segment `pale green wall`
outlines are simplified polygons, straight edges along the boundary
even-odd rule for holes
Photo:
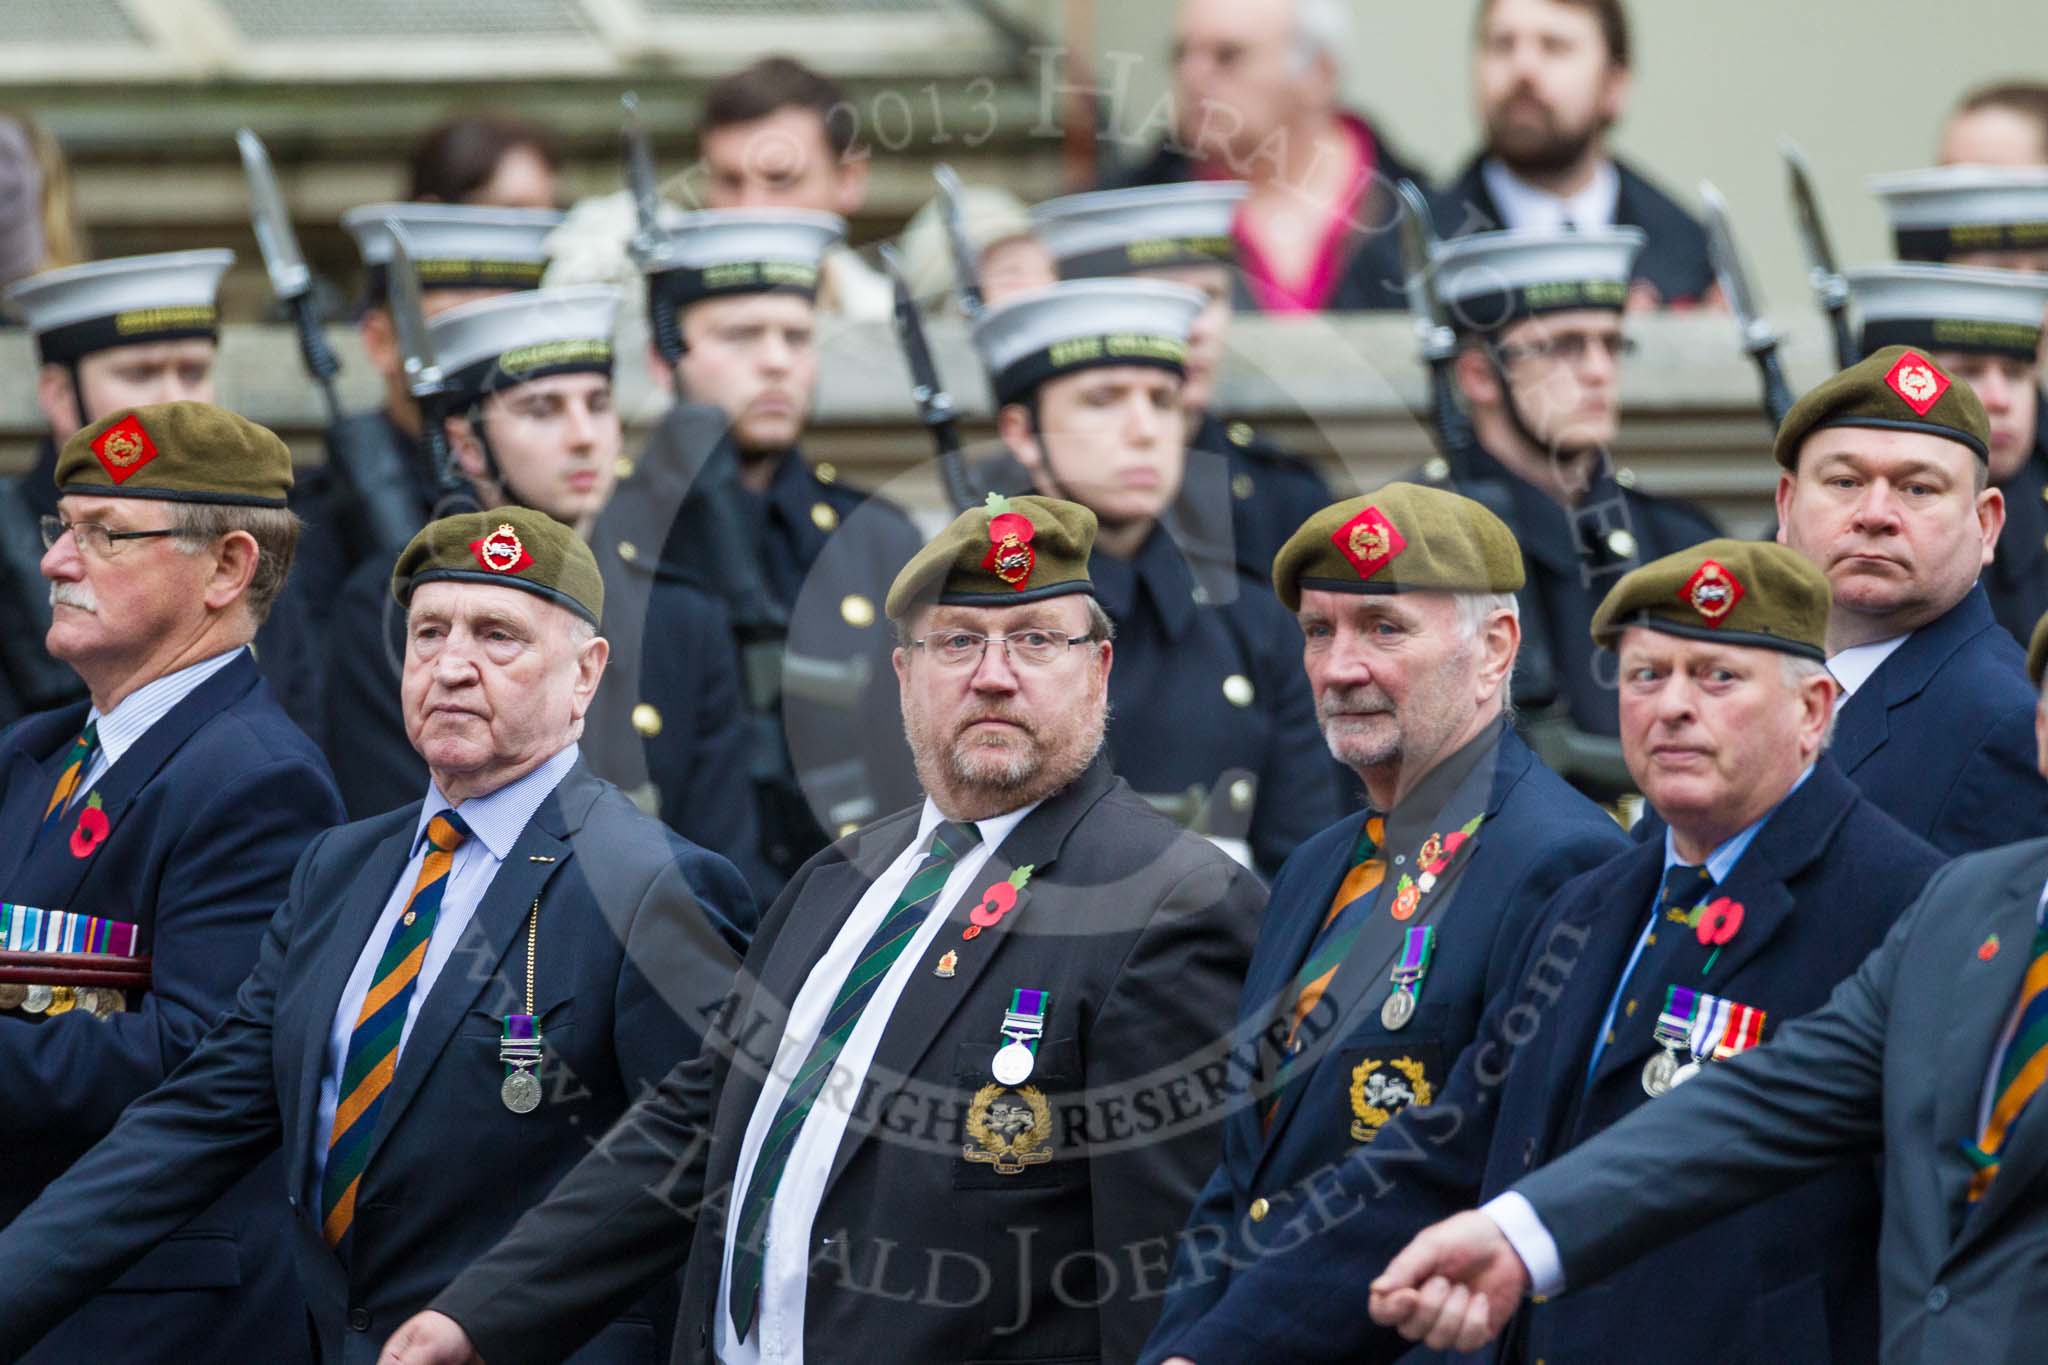
[[[1816,168],[1827,216],[1845,266],[1876,262],[1889,252],[1881,214],[1863,186],[1868,174],[1931,164],[1942,117],[1959,93],[1984,81],[2019,75],[2048,78],[2048,0],[1969,0],[1944,6],[1917,0],[1730,0],[1708,5],[1668,0],[1634,0],[1636,86],[1631,110],[1617,136],[1617,147],[1689,206],[1700,178],[1713,180],[1732,206],[1740,239],[1773,315],[1802,323],[1812,315],[1801,253],[1785,201],[1777,138],[1788,134],[1802,145]],[[1405,152],[1436,176],[1448,176],[1469,156],[1476,135],[1468,84],[1472,0],[1359,0],[1349,81],[1352,96]],[[1098,0],[1096,24],[1102,49],[1145,54],[1130,76],[1142,112],[1161,91],[1173,0]]]

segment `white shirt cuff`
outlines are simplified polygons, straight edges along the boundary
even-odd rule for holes
[[[1481,1207],[1480,1211],[1495,1223],[1523,1263],[1530,1277],[1532,1297],[1547,1297],[1562,1293],[1565,1287],[1561,1258],[1554,1240],[1527,1199],[1515,1190],[1508,1190]]]

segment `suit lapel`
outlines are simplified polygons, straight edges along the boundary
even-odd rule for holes
[[[317,1131],[320,1091],[327,1062],[332,1026],[343,992],[382,909],[409,861],[419,807],[407,807],[400,822],[373,850],[349,885],[326,940],[315,950],[316,964],[308,975],[310,991],[294,1001],[297,1027],[303,1031],[297,1070],[298,1086],[285,1113],[285,1138],[292,1167],[290,1190],[307,1189],[307,1167],[316,1144],[324,1146],[330,1135]]]
[[[63,844],[67,841],[54,831],[47,841],[38,838],[44,811],[57,782],[70,747],[90,710],[82,703],[48,715],[23,719],[4,758],[4,803],[0,803],[0,829],[9,835],[0,846],[0,891],[9,890],[38,853],[38,843]]]
[[[1035,902],[1057,893],[1041,891],[1035,879],[1051,870],[1070,831],[1115,783],[1107,765],[1099,759],[1076,781],[1025,817],[988,859],[947,914],[934,943],[959,953],[953,980],[943,980],[920,968],[913,970],[883,1030],[868,1070],[868,1079],[885,1089],[911,1077],[954,1013],[963,1006],[1019,926],[1031,920]],[[1033,879],[1022,888],[1012,909],[969,941],[964,936],[983,889],[1003,881],[1025,865],[1033,868]],[[828,1190],[867,1135],[867,1124],[850,1121],[835,1155]],[[992,1006],[987,1038],[995,1042],[1002,1019]],[[1017,982],[1052,989],[1056,982]]]
[[[1984,590],[1980,584],[1944,615],[1916,631],[1887,657],[1842,708],[1837,731],[1829,752],[1843,772],[1850,773],[1888,738],[1888,710],[1916,698],[1954,654],[1979,633],[1996,625]]]
[[[1626,1033],[1635,1021],[1616,1019],[1615,1046],[1602,1049],[1600,1061],[1589,1083],[1586,1067],[1609,1004],[1618,992],[1646,917],[1657,896],[1662,874],[1663,850],[1660,840],[1635,846],[1605,866],[1611,872],[1608,884],[1590,891],[1585,902],[1565,919],[1587,930],[1587,946],[1572,974],[1573,982],[1554,1006],[1556,1024],[1547,1031],[1553,1047],[1545,1093],[1572,1097],[1566,1104],[1548,1106],[1554,1122],[1549,1137],[1553,1151],[1577,1133],[1593,1093],[1616,1068],[1615,1053],[1623,1047]]]

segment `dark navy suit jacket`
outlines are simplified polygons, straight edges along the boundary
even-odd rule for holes
[[[138,925],[138,951],[152,956],[153,985],[124,1012],[102,1020],[81,1009],[37,1022],[0,1018],[0,1144],[7,1174],[0,1182],[0,1225],[7,1224],[112,1127],[125,1106],[164,1081],[225,1009],[256,959],[264,924],[284,894],[294,862],[316,834],[342,819],[339,797],[320,753],[288,720],[245,650],[159,719],[78,800],[98,796],[110,826],[106,839],[82,859],[72,853],[73,818],[33,840],[61,767],[89,712],[86,703],[26,717],[0,737],[0,901],[97,915]],[[35,1359],[137,1361],[226,1358],[290,1361],[307,1358],[302,1315],[288,1260],[288,1224],[274,1159],[188,1208],[190,1223],[165,1227],[156,1247],[52,1337]],[[149,1179],[139,1165],[124,1176],[133,1185]],[[70,1218],[60,1198],[52,1212]]]
[[[1363,1288],[1421,1227],[1485,1199],[1649,1102],[1639,1077],[1655,1046],[1650,1013],[1621,1017],[1587,1087],[1593,1044],[1662,880],[1662,839],[1646,842],[1564,886],[1547,909],[1436,1105],[1397,1116],[1365,1158],[1327,1172],[1295,1224],[1266,1232],[1266,1247],[1201,1328],[1173,1344],[1204,1365],[1261,1360],[1395,1360],[1409,1344],[1370,1323]],[[1876,1358],[1878,1189],[1874,1163],[1863,1159],[1676,1239],[1598,1285],[1574,1285],[1569,1296],[1527,1307],[1482,1359],[1596,1362],[1774,1360],[1865,1365]],[[1817,1009],[1880,941],[1943,859],[1885,815],[1824,759],[1771,816],[1717,892],[1741,902],[1745,918],[1708,972],[1706,946],[1688,943],[1673,965],[1685,984],[1765,1010],[1764,1045],[1787,1020]]]
[[[311,1188],[321,1081],[341,991],[411,852],[420,805],[328,831],[305,852],[233,1007],[169,1081],[130,1107],[112,1133],[0,1237],[0,1359],[11,1358],[91,1292],[282,1145],[284,1171],[267,1181],[266,1200],[289,1216],[291,1248],[322,1359],[332,1365],[370,1365],[384,1339],[541,1199],[642,1090],[696,1051],[704,1017],[724,997],[756,919],[746,887],[731,865],[673,835],[578,763],[541,804],[499,869],[448,962],[419,1007],[373,1136],[345,1258],[326,1246]],[[533,999],[545,1050],[542,1107],[522,1116],[503,1106],[498,1048],[504,1014],[519,1012],[526,986],[526,924],[538,904]],[[670,1283],[627,1311],[574,1357],[578,1365],[651,1365],[666,1358],[676,1299]],[[182,1359],[249,1359],[203,1352]]]
[[[1390,949],[1401,939],[1398,924],[1376,907],[1374,914],[1392,934],[1363,933],[1333,984],[1330,993],[1346,1000],[1311,1071],[1289,1088],[1269,1133],[1262,1133],[1263,1097],[1239,1104],[1225,1125],[1223,1158],[1198,1200],[1178,1251],[1172,1288],[1145,1358],[1177,1354],[1183,1333],[1201,1342],[1211,1317],[1226,1321],[1239,1310],[1231,1266],[1256,1261],[1258,1243],[1297,1212],[1317,1174],[1371,1149],[1354,1138],[1354,1073],[1363,1061],[1399,1057],[1420,1061],[1431,1084],[1439,1087],[1472,1037],[1488,1001],[1505,987],[1522,941],[1560,885],[1629,847],[1626,836],[1605,813],[1541,764],[1517,736],[1507,732],[1492,761],[1482,758],[1473,774],[1491,786],[1473,853],[1442,892],[1455,898],[1436,916],[1440,931],[1415,1018],[1396,1034],[1383,1029],[1378,1011],[1389,990]],[[1263,1031],[1291,984],[1349,866],[1350,853],[1365,815],[1360,812],[1316,836],[1291,857],[1273,887],[1239,1014],[1238,1047]],[[1275,1213],[1252,1221],[1253,1200],[1264,1199]],[[1380,894],[1383,908],[1397,880],[1392,866]],[[1207,1352],[1194,1348],[1193,1358],[1208,1365]]]
[[[1950,856],[2048,835],[2048,784],[2037,771],[2033,717],[2039,696],[2026,677],[2023,650],[1997,622],[1981,585],[1943,616],[1912,634],[1841,707],[1831,755],[1844,771],[1880,808]]]

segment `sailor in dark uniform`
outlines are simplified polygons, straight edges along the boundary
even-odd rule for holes
[[[1265,578],[1279,549],[1302,523],[1334,501],[1326,482],[1305,459],[1216,410],[1214,400],[1232,317],[1236,273],[1232,222],[1247,191],[1244,183],[1203,181],[1081,194],[1048,201],[1032,209],[1034,233],[1056,259],[1062,279],[1135,276],[1161,279],[1203,292],[1207,302],[1190,333],[1182,400],[1189,430],[1187,475],[1173,515],[1177,526],[1211,538],[1228,529],[1238,562],[1255,577]]]
[[[429,323],[429,337],[461,415],[447,419],[455,456],[484,509],[516,505],[537,510],[593,539],[617,483],[622,437],[612,398],[613,334],[619,292],[609,285],[515,292],[450,308]],[[764,885],[765,869],[745,867],[759,841],[734,717],[739,707],[738,667],[725,612],[715,600],[660,573],[657,560],[626,561],[613,554],[598,559],[606,590],[604,636],[610,647],[608,666],[584,720],[579,744],[594,773],[620,787],[641,808],[694,842],[725,854]],[[388,564],[362,564],[333,595],[326,725],[329,758],[351,816],[365,819],[402,805],[425,777],[425,766],[406,731],[398,682],[405,650],[404,615],[391,596]]]
[[[1991,417],[1990,480],[2005,495],[2006,519],[1995,557],[1982,579],[1996,620],[2024,644],[2048,604],[2048,434],[2040,422],[2042,306],[2025,318],[2018,294],[1971,291],[1968,297],[1993,311],[1988,319],[1965,312],[1929,312],[1901,317],[1909,332],[1863,343],[1866,352],[1894,341],[1924,346],[1940,366],[1970,383]],[[2048,171],[2038,168],[1951,166],[1875,178],[1874,183],[1887,210],[1900,260],[2025,274],[2035,282],[2048,282]],[[1866,334],[1872,325],[1864,288],[1857,288]],[[1941,289],[1946,309],[1962,306],[1959,292]],[[1951,344],[1958,335],[1970,344]]]
[[[681,356],[673,368],[657,353],[656,369],[677,382],[682,400],[655,434],[635,477],[677,476],[685,489],[665,540],[616,546],[623,558],[658,553],[664,570],[725,603],[739,644],[746,692],[731,727],[746,739],[745,769],[755,785],[764,862],[785,878],[833,837],[910,802],[919,788],[902,726],[890,656],[895,642],[879,606],[896,571],[925,540],[896,504],[840,482],[836,468],[808,460],[800,447],[817,383],[816,298],[820,261],[844,236],[845,222],[831,215],[798,210],[719,210],[686,215],[657,241],[635,240],[635,258],[646,277],[658,353],[664,327]],[[708,453],[676,437],[706,405],[723,413],[727,431]]]
[[[305,660],[286,675],[270,672],[288,712],[320,742],[326,707],[321,695],[332,588],[364,562],[388,565],[418,529],[435,516],[435,474],[419,457],[420,415],[408,391],[388,298],[388,270],[393,244],[386,223],[396,220],[408,237],[427,317],[465,302],[538,286],[547,261],[545,239],[563,215],[547,211],[440,204],[380,203],[349,210],[341,221],[357,242],[365,267],[364,306],[357,326],[367,354],[383,383],[386,401],[378,410],[349,415],[327,433],[328,462],[299,486],[293,503],[305,526],[294,579],[257,648]]]
[[[1434,258],[1438,290],[1465,345],[1454,372],[1472,419],[1476,448],[1429,462],[1422,478],[1480,501],[1513,527],[1528,563],[1528,583],[1521,593],[1523,640],[1513,691],[1525,736],[1551,766],[1597,799],[1610,799],[1632,788],[1619,752],[1617,703],[1611,659],[1602,659],[1589,634],[1593,612],[1619,577],[1643,563],[1717,534],[1709,518],[1682,502],[1649,496],[1607,454],[1619,428],[1621,359],[1631,347],[1621,319],[1643,234],[1635,229],[1487,233],[1445,241]]]
[[[1140,794],[1270,876],[1299,843],[1337,818],[1346,787],[1319,731],[1312,698],[1298,664],[1302,635],[1265,580],[1255,579],[1229,558],[1204,560],[1203,547],[1177,541],[1163,519],[1179,495],[1186,453],[1180,394],[1188,332],[1206,300],[1192,289],[1150,281],[1071,281],[1016,298],[982,317],[974,341],[992,378],[1002,439],[1035,490],[1089,506],[1100,522],[1090,569],[1097,597],[1117,628],[1117,668],[1111,673],[1108,753],[1115,768]]]
[[[0,297],[9,316],[23,324],[35,342],[40,365],[36,380],[37,404],[49,428],[27,473],[0,479],[0,728],[25,714],[71,703],[85,696],[74,672],[50,657],[42,644],[51,622],[47,583],[40,574],[41,542],[37,519],[57,513],[54,476],[59,448],[76,431],[117,409],[178,400],[212,401],[217,334],[216,296],[221,277],[235,259],[232,250],[210,249],[115,258],[47,271],[16,281]]]

